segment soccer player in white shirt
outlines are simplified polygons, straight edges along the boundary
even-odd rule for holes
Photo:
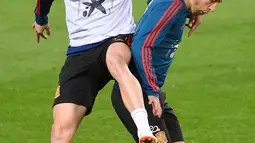
[[[142,91],[139,83],[136,78],[132,75],[127,66],[131,57],[131,53],[128,45],[131,43],[131,37],[135,29],[135,25],[132,13],[132,0],[65,0],[66,12],[66,19],[70,42],[67,53],[67,58],[60,73],[59,80],[59,84],[54,102],[53,113],[54,122],[52,128],[51,143],[69,143],[74,135],[80,123],[84,116],[90,114],[96,97],[99,91],[113,78],[119,83],[123,101],[125,105],[131,114],[132,118],[137,126],[140,142],[146,142],[153,143],[158,141],[153,135],[149,127],[147,116],[147,112],[144,107]],[[48,14],[53,0],[37,0],[37,5],[35,11],[36,19],[33,26],[37,36],[37,42],[40,42],[40,37],[47,39],[44,30],[50,36],[50,27],[48,23]],[[158,98],[153,96],[149,99],[152,103],[156,116],[160,117],[162,111]]]

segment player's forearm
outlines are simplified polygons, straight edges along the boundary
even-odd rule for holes
[[[48,16],[47,16],[50,11],[50,6],[51,8],[52,2],[55,0],[37,0],[37,4],[35,10],[35,17],[36,23],[40,25],[44,25],[48,23]]]

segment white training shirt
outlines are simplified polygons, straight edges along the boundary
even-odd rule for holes
[[[134,19],[132,15],[132,0],[65,0],[66,12],[66,21],[69,34],[70,46],[74,47],[99,42],[105,39],[121,34],[132,34],[135,30],[135,26]]]

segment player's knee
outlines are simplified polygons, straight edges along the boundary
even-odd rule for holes
[[[127,62],[124,59],[124,58],[119,55],[117,55],[115,56],[109,57],[107,61],[107,65],[110,72],[113,77],[117,80],[121,79],[122,78],[127,74],[128,66]]]
[[[70,141],[75,131],[73,127],[69,124],[63,124],[57,123],[55,122],[52,126],[52,140],[62,140],[68,142]]]

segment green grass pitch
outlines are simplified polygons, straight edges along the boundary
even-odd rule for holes
[[[251,0],[240,1],[234,0],[224,0],[224,3],[219,5],[216,11],[204,17],[204,21],[191,38],[187,38],[187,28],[185,31],[183,40],[176,54],[175,61],[172,65],[164,88],[168,95],[167,99],[174,108],[180,120],[184,134],[187,143],[236,143],[245,142],[250,143],[255,142],[255,58],[255,36],[254,32],[255,16],[253,10],[255,2]],[[35,41],[35,34],[31,27],[34,17],[33,12],[36,0],[2,0],[2,6],[0,10],[0,104],[0,143],[45,143],[50,142],[50,132],[52,121],[52,112],[51,108],[58,79],[58,73],[64,61],[68,43],[65,21],[63,0],[55,0],[50,13],[50,23],[52,27],[52,35],[47,41],[42,40],[39,46]],[[97,143],[132,143],[133,141],[115,114],[111,105],[110,98],[112,83],[110,83],[99,94],[92,114],[83,121],[74,139],[74,143],[90,142]],[[134,6],[134,15],[137,22],[146,7],[145,0],[133,0]]]

